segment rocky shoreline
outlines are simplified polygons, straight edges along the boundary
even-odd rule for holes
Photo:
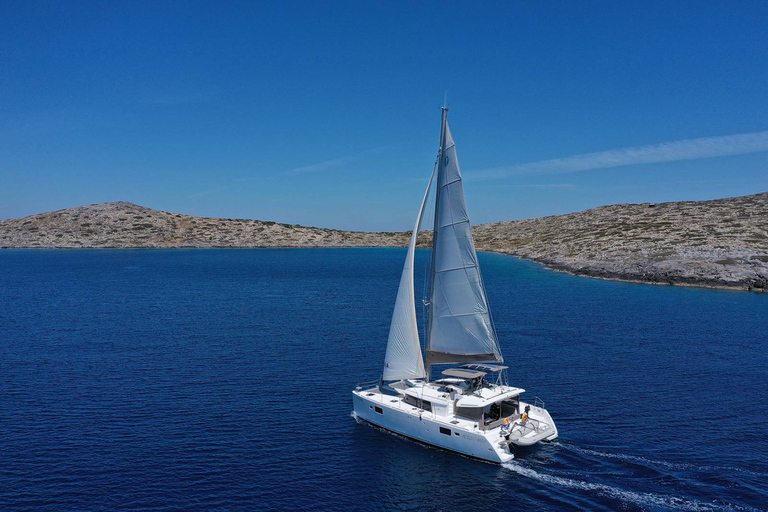
[[[477,226],[475,233],[478,248],[501,252],[541,263],[553,269],[583,276],[643,283],[759,291],[768,291],[768,193],[709,201],[612,205],[571,214]]]
[[[474,226],[473,232],[478,250],[502,253],[541,263],[552,269],[582,276],[643,283],[759,291],[768,291],[768,193],[709,201],[612,205],[570,214]],[[88,248],[202,248],[401,247],[407,244],[409,232],[370,233],[335,230],[254,220],[196,217],[160,211],[125,202],[114,202],[77,207],[20,218],[0,221],[0,248]],[[426,244],[431,234],[425,231],[419,238]]]

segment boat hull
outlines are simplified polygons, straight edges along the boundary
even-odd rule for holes
[[[475,458],[496,463],[508,462],[515,457],[499,443],[499,435],[478,430],[470,431],[457,428],[449,423],[432,419],[424,414],[392,406],[384,402],[366,397],[365,391],[353,391],[354,412],[357,418],[390,431],[427,444]]]

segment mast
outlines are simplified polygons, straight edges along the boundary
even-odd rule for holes
[[[445,104],[441,109],[441,125],[438,158],[437,180],[436,184],[432,250],[430,270],[430,285],[428,327],[425,338],[426,356],[426,380],[429,381],[431,376],[431,363],[428,348],[430,345],[430,338],[433,319],[431,302],[434,295],[435,287],[435,275],[437,248],[437,236],[439,224],[440,193],[442,188],[444,159],[445,137],[448,111],[447,104],[447,91],[446,94]]]

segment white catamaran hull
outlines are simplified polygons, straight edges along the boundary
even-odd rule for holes
[[[423,414],[402,410],[369,400],[355,392],[353,399],[355,413],[358,418],[375,425],[418,441],[472,457],[497,463],[508,462],[515,457],[498,445],[498,434],[494,437],[481,431],[471,432],[452,429],[451,425],[428,418]],[[440,428],[449,431],[449,434],[441,433]]]
[[[497,463],[507,462],[515,458],[508,448],[509,442],[500,435],[500,429],[483,430],[458,428],[445,419],[434,416],[430,413],[408,407],[404,408],[396,397],[389,397],[390,400],[378,400],[382,395],[376,394],[373,399],[366,396],[367,391],[353,391],[354,412],[357,418],[372,424],[421,442],[476,458]],[[513,440],[512,443],[524,446],[541,441],[554,440],[557,436],[557,431],[546,410],[540,409],[543,420],[549,419],[551,427],[538,433],[525,432],[526,439]],[[517,437],[513,426],[513,438]]]

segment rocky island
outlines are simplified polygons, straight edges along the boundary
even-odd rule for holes
[[[473,228],[477,249],[508,254],[545,264],[553,269],[586,276],[650,283],[756,290],[768,290],[768,193],[708,201],[611,205],[575,213],[525,220],[479,225]],[[0,221],[0,248],[182,248],[351,247],[406,246],[409,234],[404,232],[354,232],[254,220],[198,217],[160,211],[125,202],[112,202],[72,208],[20,218]],[[430,233],[425,231],[421,236],[425,242]]]

